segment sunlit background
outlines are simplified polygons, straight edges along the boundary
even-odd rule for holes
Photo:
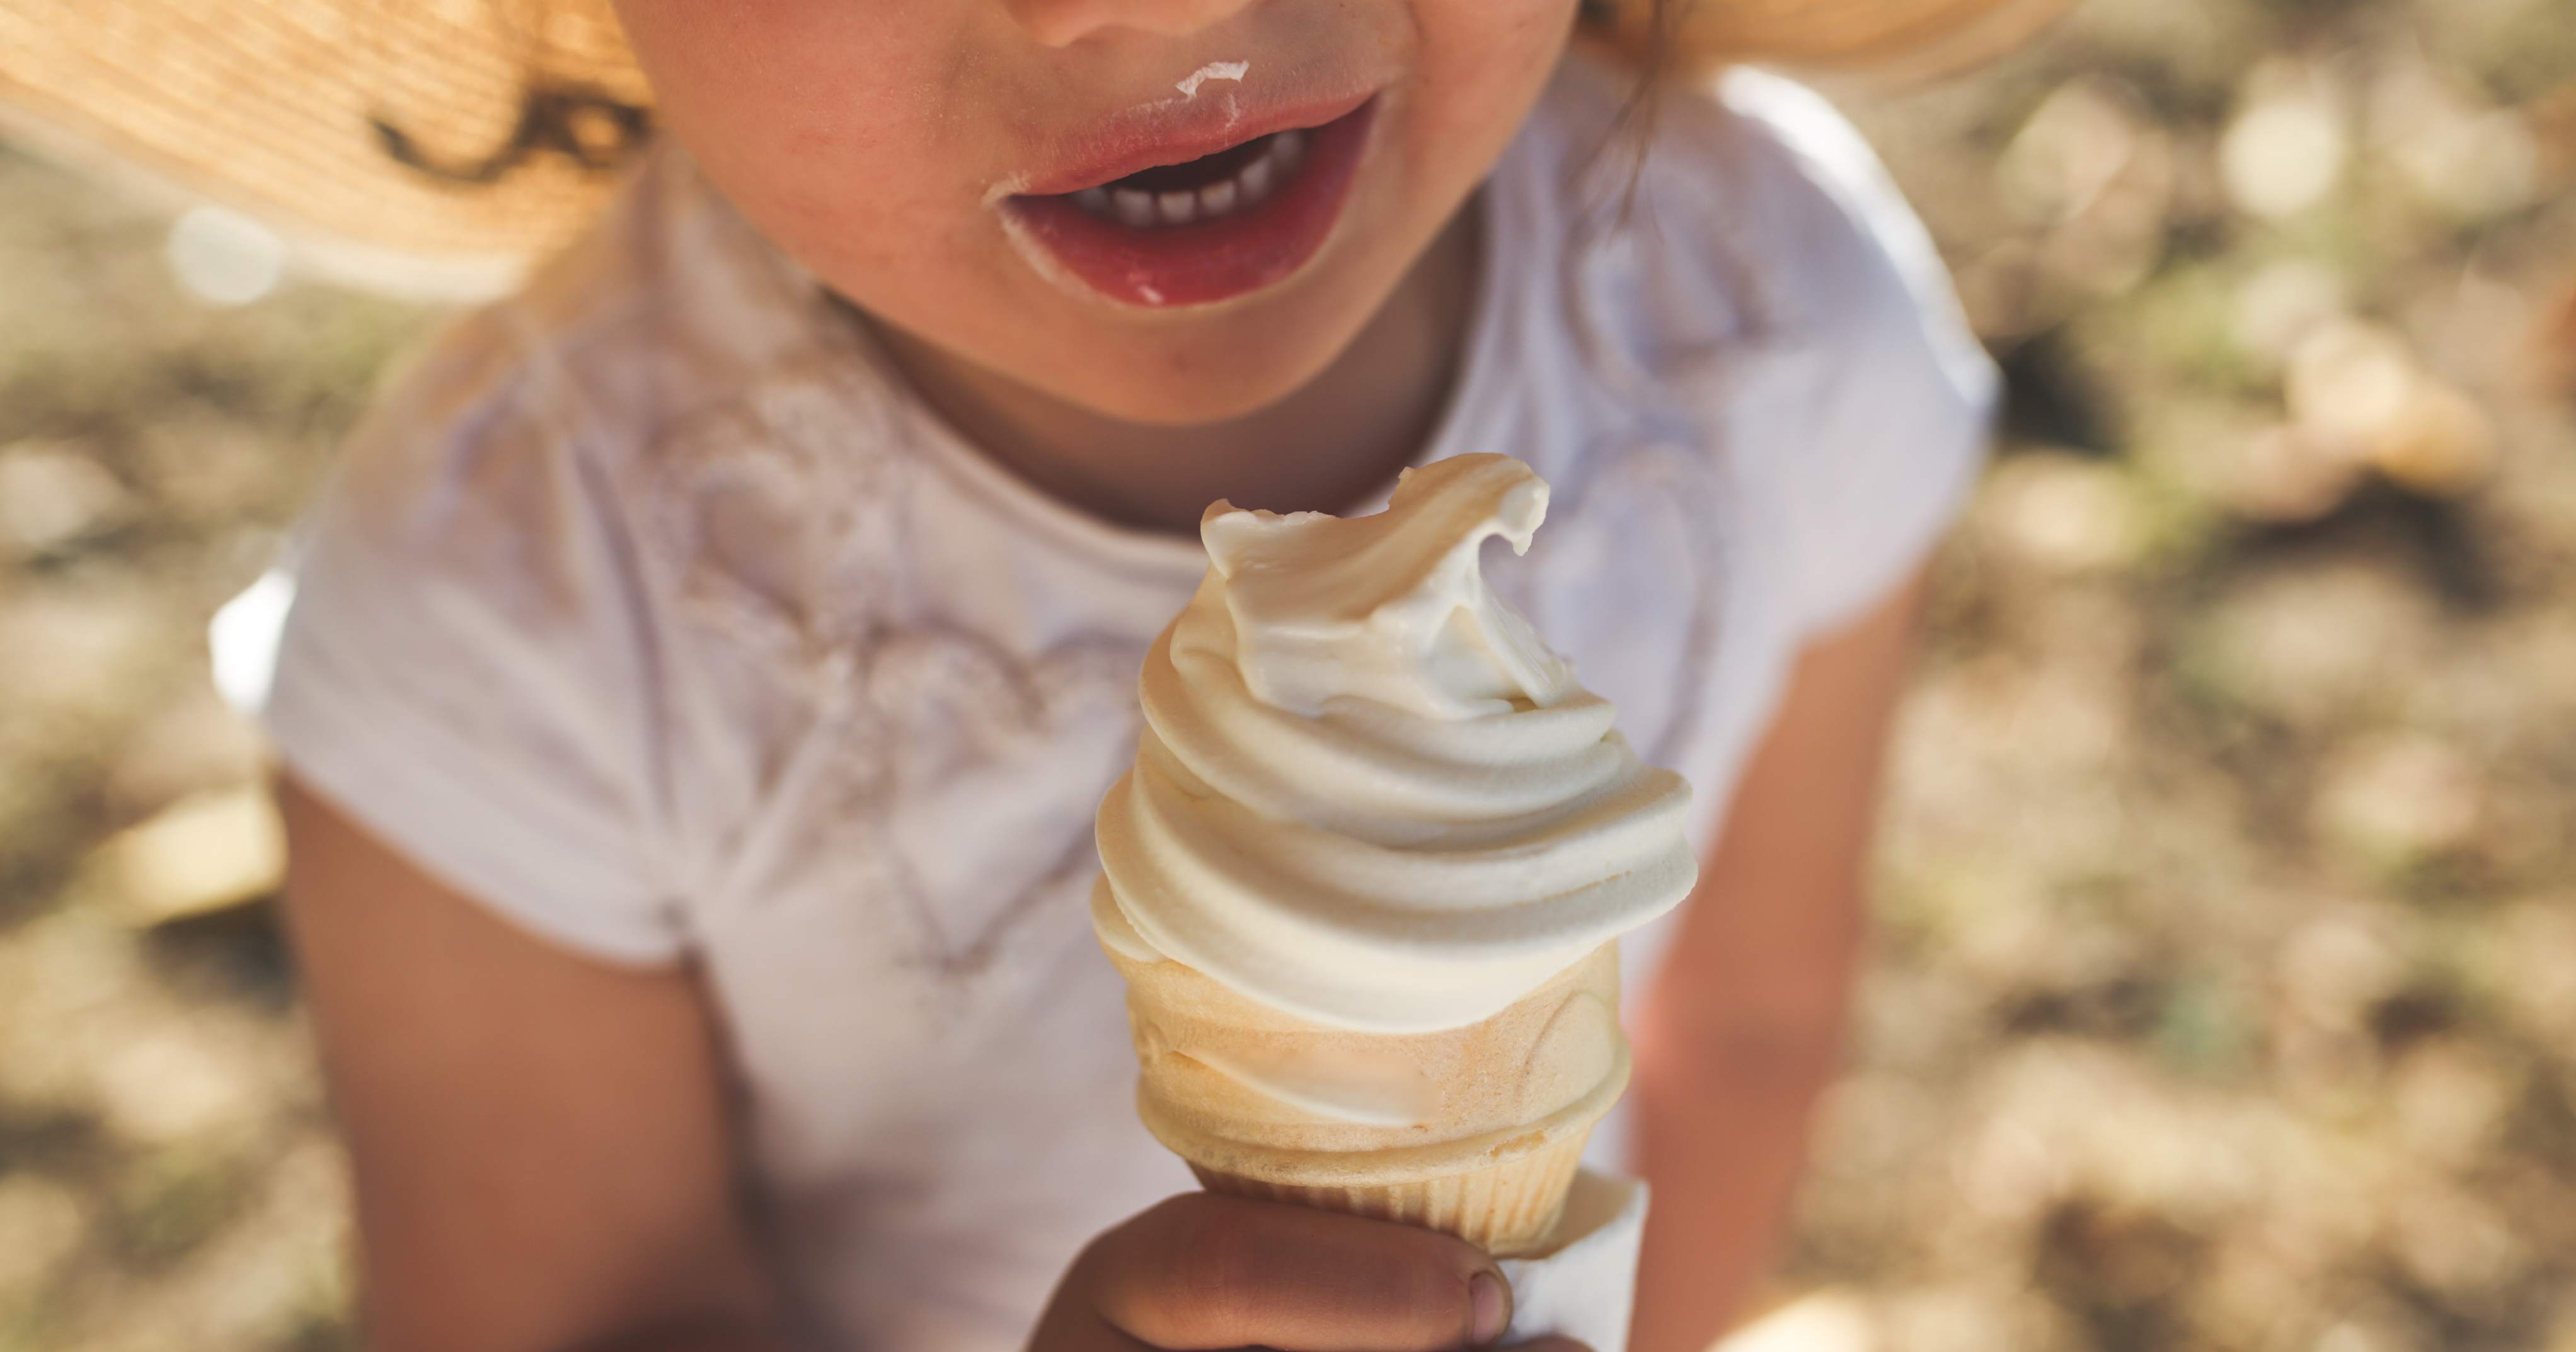
[[[1769,1317],[1737,1342],[1760,1351],[2576,1349],[2576,7],[2563,0],[2092,0],[2046,43],[1968,79],[1903,90],[1840,90],[1941,237],[1975,321],[2015,379],[2010,440],[1945,563],[1936,636],[1903,721],[1860,1044],[1820,1123],[1819,1155]],[[279,862],[257,735],[217,697],[203,634],[213,610],[256,578],[371,387],[438,315],[306,283],[257,224],[207,209],[179,215],[0,146],[0,1350],[350,1348],[347,1195],[267,903]]]

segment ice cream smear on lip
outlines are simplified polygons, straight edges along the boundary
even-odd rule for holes
[[[1208,63],[1176,83],[1175,87],[1184,100],[1195,98],[1201,86],[1209,80],[1242,82],[1251,67],[1249,61],[1217,61]]]
[[[1462,1028],[1493,1017],[1623,933],[1669,910],[1691,890],[1697,869],[1685,836],[1688,789],[1677,775],[1645,765],[1614,726],[1615,712],[1486,583],[1480,553],[1495,537],[1525,551],[1546,515],[1549,488],[1525,464],[1477,454],[1409,470],[1383,513],[1352,519],[1211,507],[1201,525],[1211,564],[1191,602],[1151,649],[1139,684],[1146,718],[1135,765],[1103,801],[1097,831],[1105,875],[1093,911],[1103,943],[1127,961],[1177,961],[1256,1003],[1326,1028],[1396,1036]],[[1257,1064],[1212,1067],[1281,1098],[1347,1118],[1404,1111],[1403,1075],[1387,1068]]]

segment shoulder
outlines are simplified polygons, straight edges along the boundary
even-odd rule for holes
[[[685,453],[715,423],[729,446],[760,442],[762,429],[744,426],[740,411],[827,370],[843,386],[872,378],[835,331],[818,289],[737,217],[677,149],[658,148],[592,229],[532,275],[519,292],[452,319],[387,385],[344,445],[335,480],[315,506],[306,531],[318,551],[371,558],[404,570],[412,588],[483,587],[491,597],[554,610],[590,602],[602,576],[576,559],[628,561],[618,534],[648,526],[666,489],[663,461]]]
[[[294,591],[264,716],[284,760],[303,780],[429,872],[537,932],[605,960],[658,963],[678,955],[684,930],[672,889],[686,862],[663,787],[670,779],[668,614],[653,556],[651,457],[710,403],[723,403],[795,341],[782,293],[763,294],[762,259],[723,237],[727,223],[678,163],[657,157],[587,235],[536,273],[519,293],[458,316],[415,355],[374,401],[300,528]]]
[[[1559,125],[1568,168],[1591,181],[1566,214],[1567,244],[1583,262],[1581,323],[1606,336],[1722,441],[1741,509],[1777,524],[1797,626],[1812,634],[1859,613],[1916,563],[1962,504],[1985,452],[2001,380],[1966,321],[1932,239],[1857,129],[1818,94],[1776,75],[1737,69],[1698,89],[1673,89],[1655,107],[1654,137],[1622,211],[1630,160],[1613,146],[1586,163],[1626,96],[1620,75],[1583,62],[1561,80]]]
[[[1704,83],[1667,87],[1647,106],[1636,105],[1631,75],[1579,48],[1561,64],[1504,172],[1517,237],[1586,268],[1573,293],[1591,313],[1571,319],[1608,326],[1638,352],[1697,351],[1754,340],[1818,351],[1906,348],[1969,404],[1982,408],[1996,397],[1995,375],[1963,319],[1947,272],[1926,230],[1857,129],[1816,92],[1778,75],[1740,67]]]
[[[1700,86],[1672,88],[1655,105],[1652,143],[1638,170],[1627,244],[1667,273],[1690,276],[1793,337],[1830,345],[1848,344],[1888,330],[1910,331],[1964,393],[1990,399],[1993,375],[1959,311],[1951,280],[1929,233],[1858,129],[1820,94],[1783,76],[1737,67]],[[1629,162],[1615,152],[1604,154],[1603,173],[1621,173]]]
[[[1983,405],[1996,395],[1996,377],[1959,308],[1952,281],[1929,233],[1858,129],[1819,94],[1786,78],[1741,67],[1721,77],[1711,97],[1686,101],[1676,120],[1685,146],[1721,144],[1713,163],[1737,183],[1736,199],[1762,225],[1761,242],[1807,295],[1819,318],[1846,333],[1893,329],[1913,334],[1965,399]],[[1687,173],[1701,155],[1683,155],[1674,170]]]
[[[673,505],[684,492],[714,491],[663,463],[704,441],[750,456],[764,435],[732,415],[761,390],[793,375],[824,339],[814,297],[675,152],[656,151],[594,226],[511,295],[454,318],[386,386],[343,446],[333,477],[308,510],[299,532],[298,589],[282,659],[381,688],[406,687],[447,714],[480,716],[512,690],[623,690],[642,700],[667,627],[673,537],[704,534]]]

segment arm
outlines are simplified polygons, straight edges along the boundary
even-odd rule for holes
[[[797,1352],[737,1213],[717,1050],[701,990],[688,973],[623,971],[595,965],[520,933],[420,872],[290,780],[280,788],[292,846],[287,911],[328,1078],[355,1169],[369,1346],[379,1352]],[[1397,1223],[1200,1192],[1173,1197],[1099,1236],[1073,1260],[1028,1345],[1030,1352],[1148,1352],[1247,1345],[1345,1348],[1357,1352],[1436,1352],[1491,1343],[1510,1315],[1510,1291],[1488,1255],[1463,1240]],[[1586,1352],[1564,1339],[1540,1339],[1515,1352]]]
[[[280,790],[292,847],[287,910],[328,1083],[354,1165],[369,1346],[390,1352],[784,1352],[774,1296],[754,1261],[737,1210],[717,1048],[701,989],[687,971],[630,971],[596,965],[526,935],[427,877],[290,780]]]
[[[1767,1267],[1801,1167],[1809,1112],[1835,1072],[1865,925],[1860,890],[1888,725],[1902,681],[1923,588],[1919,577],[1869,615],[1811,646],[1798,662],[1787,695],[1745,773],[1728,823],[1660,973],[1646,994],[1637,1029],[1635,1097],[1642,1171],[1655,1190],[1643,1250],[1633,1346],[1637,1352],[1701,1352],[1736,1316]]]

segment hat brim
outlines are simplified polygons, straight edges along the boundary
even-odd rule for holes
[[[304,258],[402,290],[476,292],[505,285],[533,258],[556,248],[595,215],[624,152],[640,141],[652,98],[603,0],[0,0],[0,114],[14,135],[42,149],[75,148],[172,189],[249,212],[295,239]]]

